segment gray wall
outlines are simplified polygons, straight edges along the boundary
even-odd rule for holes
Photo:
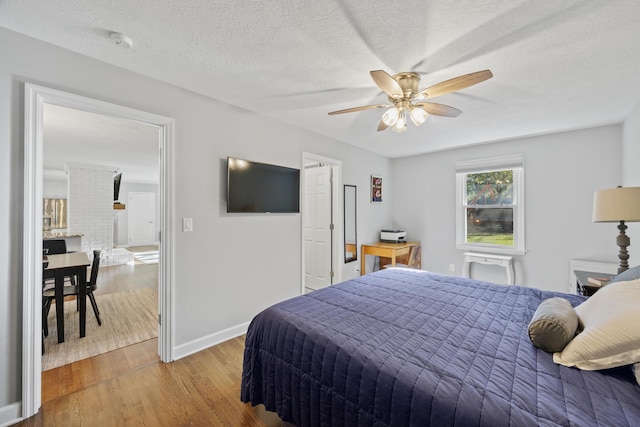
[[[174,188],[175,250],[175,345],[179,346],[250,321],[255,314],[273,303],[298,295],[301,287],[301,215],[257,216],[233,216],[225,214],[224,195],[224,160],[230,156],[300,168],[303,150],[342,161],[344,182],[359,185],[358,215],[359,241],[374,240],[378,229],[391,224],[392,195],[388,194],[386,204],[373,206],[367,203],[364,189],[372,171],[390,177],[391,160],[338,142],[94,60],[0,28],[0,57],[12,59],[0,62],[0,196],[3,201],[0,211],[0,314],[0,417],[3,408],[21,400],[23,176],[24,82],[30,82],[174,118],[175,122]],[[182,234],[180,224],[182,217],[193,217],[195,232]],[[343,267],[348,271],[352,270],[353,263]]]
[[[613,223],[595,224],[591,222],[593,194],[596,189],[615,187],[621,182],[621,125],[514,140],[394,160],[393,165],[394,198],[393,215],[395,225],[406,230],[410,238],[422,241],[422,268],[449,275],[449,264],[455,264],[456,274],[461,275],[464,252],[455,248],[455,161],[470,160],[516,154],[524,154],[525,172],[526,255],[515,256],[516,283],[544,289],[566,291],[569,281],[569,259],[582,259],[615,261],[617,252],[615,241],[617,230]],[[471,277],[502,283],[506,283],[504,269],[474,264]]]
[[[640,104],[638,104],[626,120],[623,125],[622,162],[622,169],[623,173],[622,182],[622,186],[635,187],[640,186],[640,169],[639,165],[640,159]],[[630,255],[629,262],[630,266],[640,265],[640,222],[628,223],[627,233],[630,238],[631,244],[628,249]]]

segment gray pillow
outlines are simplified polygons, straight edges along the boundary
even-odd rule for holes
[[[539,305],[530,322],[528,327],[528,331],[530,339],[535,346],[548,352],[560,352],[574,337],[578,328],[579,318],[568,300],[557,297],[553,297],[545,300]]]
[[[633,280],[640,279],[640,264],[627,270],[619,274],[610,280],[609,283],[624,281],[629,281]]]

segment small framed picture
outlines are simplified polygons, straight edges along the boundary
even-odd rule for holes
[[[371,203],[382,203],[383,199],[382,186],[383,178],[378,175],[371,175],[371,182],[370,180],[371,188]]]

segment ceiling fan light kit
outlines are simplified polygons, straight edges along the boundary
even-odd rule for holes
[[[390,104],[381,104],[356,107],[330,112],[329,115],[334,115],[380,108],[386,108],[377,130],[382,131],[390,127],[396,132],[406,132],[409,116],[416,127],[420,126],[426,121],[430,114],[446,117],[456,117],[463,112],[448,105],[426,102],[415,102],[425,99],[432,98],[463,89],[493,77],[491,70],[485,70],[456,77],[439,83],[419,91],[420,76],[414,72],[402,72],[392,76],[382,70],[375,70],[370,72],[372,78],[378,87],[384,91],[388,98]]]
[[[395,107],[391,107],[384,113],[382,117],[382,121],[388,126],[393,126],[398,120],[400,115],[400,111],[396,108]]]
[[[411,118],[414,125],[419,126],[423,124],[427,119],[429,115],[425,110],[412,106],[411,111]]]
[[[393,131],[400,133],[406,131],[407,127],[406,111],[403,109],[399,109],[398,118],[394,125],[392,126]]]

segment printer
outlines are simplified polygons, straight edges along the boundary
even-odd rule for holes
[[[406,242],[406,238],[407,234],[405,231],[399,230],[386,230],[382,229],[380,235],[380,241],[388,243],[401,243]]]

